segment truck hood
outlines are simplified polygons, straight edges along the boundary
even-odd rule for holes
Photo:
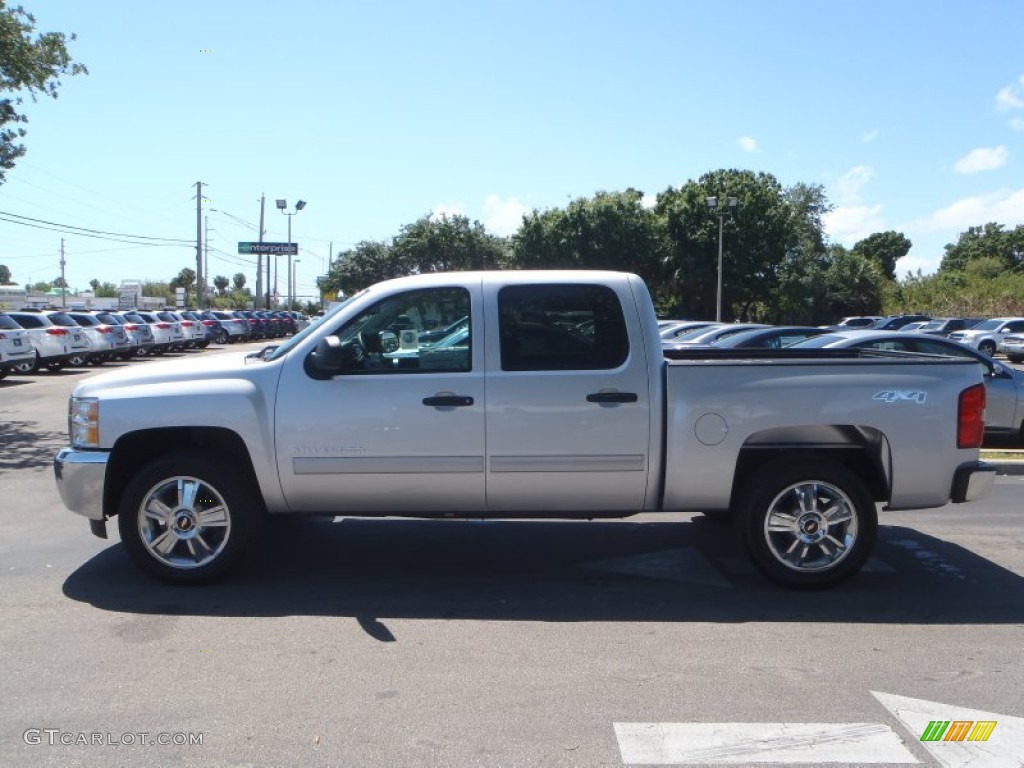
[[[98,397],[116,390],[152,385],[171,385],[181,382],[190,382],[192,391],[199,382],[230,379],[251,379],[251,371],[256,368],[263,368],[271,364],[255,358],[247,358],[247,352],[238,352],[210,356],[198,355],[187,358],[144,363],[94,376],[78,384],[72,393],[76,397]]]

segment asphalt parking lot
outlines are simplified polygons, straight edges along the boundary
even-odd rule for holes
[[[995,755],[1024,755],[1017,728],[1024,724],[1024,526],[1019,503],[1024,477],[1000,476],[991,498],[982,503],[914,512],[883,512],[880,543],[868,569],[849,583],[828,592],[796,593],[778,589],[752,571],[729,528],[697,514],[647,515],[605,522],[510,522],[334,519],[274,521],[259,565],[216,587],[172,588],[150,581],[132,566],[116,541],[91,537],[87,522],[63,509],[52,479],[51,457],[66,439],[65,399],[76,382],[98,370],[69,369],[0,381],[0,642],[4,659],[0,666],[0,765],[65,766],[169,765],[182,766],[603,766],[764,762],[767,748],[783,764],[955,765],[956,752],[921,740],[920,719],[998,722],[984,746]],[[234,354],[261,348],[254,344],[178,355]]]

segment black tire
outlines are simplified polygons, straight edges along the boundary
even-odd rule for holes
[[[261,502],[246,484],[248,474],[223,465],[223,458],[197,452],[170,454],[147,465],[129,482],[122,495],[118,511],[118,526],[122,542],[134,562],[144,571],[162,581],[173,584],[208,584],[220,579],[252,551],[263,527],[264,510]],[[147,505],[153,514],[144,514]]]
[[[89,353],[75,353],[67,359],[66,363],[69,367],[80,368],[85,367],[89,361]]]
[[[36,353],[31,360],[20,361],[16,363],[10,368],[10,372],[17,375],[25,375],[35,373],[38,369],[40,364],[38,352]]]
[[[1024,361],[1024,357],[1017,355],[1012,355],[1008,354],[1007,357],[1010,362],[1014,364],[1018,364]]]
[[[223,329],[219,329],[216,334],[215,339],[215,343],[220,345],[224,345],[228,343],[228,335],[227,331]]]
[[[839,463],[801,458],[776,461],[764,466],[746,481],[736,503],[737,522],[744,544],[758,569],[771,580],[790,588],[817,589],[833,586],[856,574],[871,554],[877,535],[877,512],[874,500],[859,477]]]
[[[993,358],[996,353],[996,345],[994,341],[986,340],[980,343],[978,348],[981,353]]]

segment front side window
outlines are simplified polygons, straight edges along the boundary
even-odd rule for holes
[[[464,288],[434,288],[410,291],[385,298],[366,309],[339,329],[336,334],[346,352],[347,363],[344,374],[467,372],[472,369],[470,307],[470,295]],[[453,330],[438,337],[437,331],[446,330],[454,324]]]
[[[498,294],[501,359],[502,371],[605,370],[619,367],[625,362],[629,350],[627,330],[620,303],[614,292],[605,285],[558,284],[505,286]]]

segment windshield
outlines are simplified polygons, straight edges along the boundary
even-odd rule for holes
[[[824,347],[832,343],[844,340],[847,337],[837,334],[823,334],[799,342],[790,346],[794,347],[809,348],[817,348]]]
[[[997,319],[989,319],[991,320],[986,320],[972,327],[972,330],[986,331],[987,330],[994,330],[1001,326],[1004,321]]]

